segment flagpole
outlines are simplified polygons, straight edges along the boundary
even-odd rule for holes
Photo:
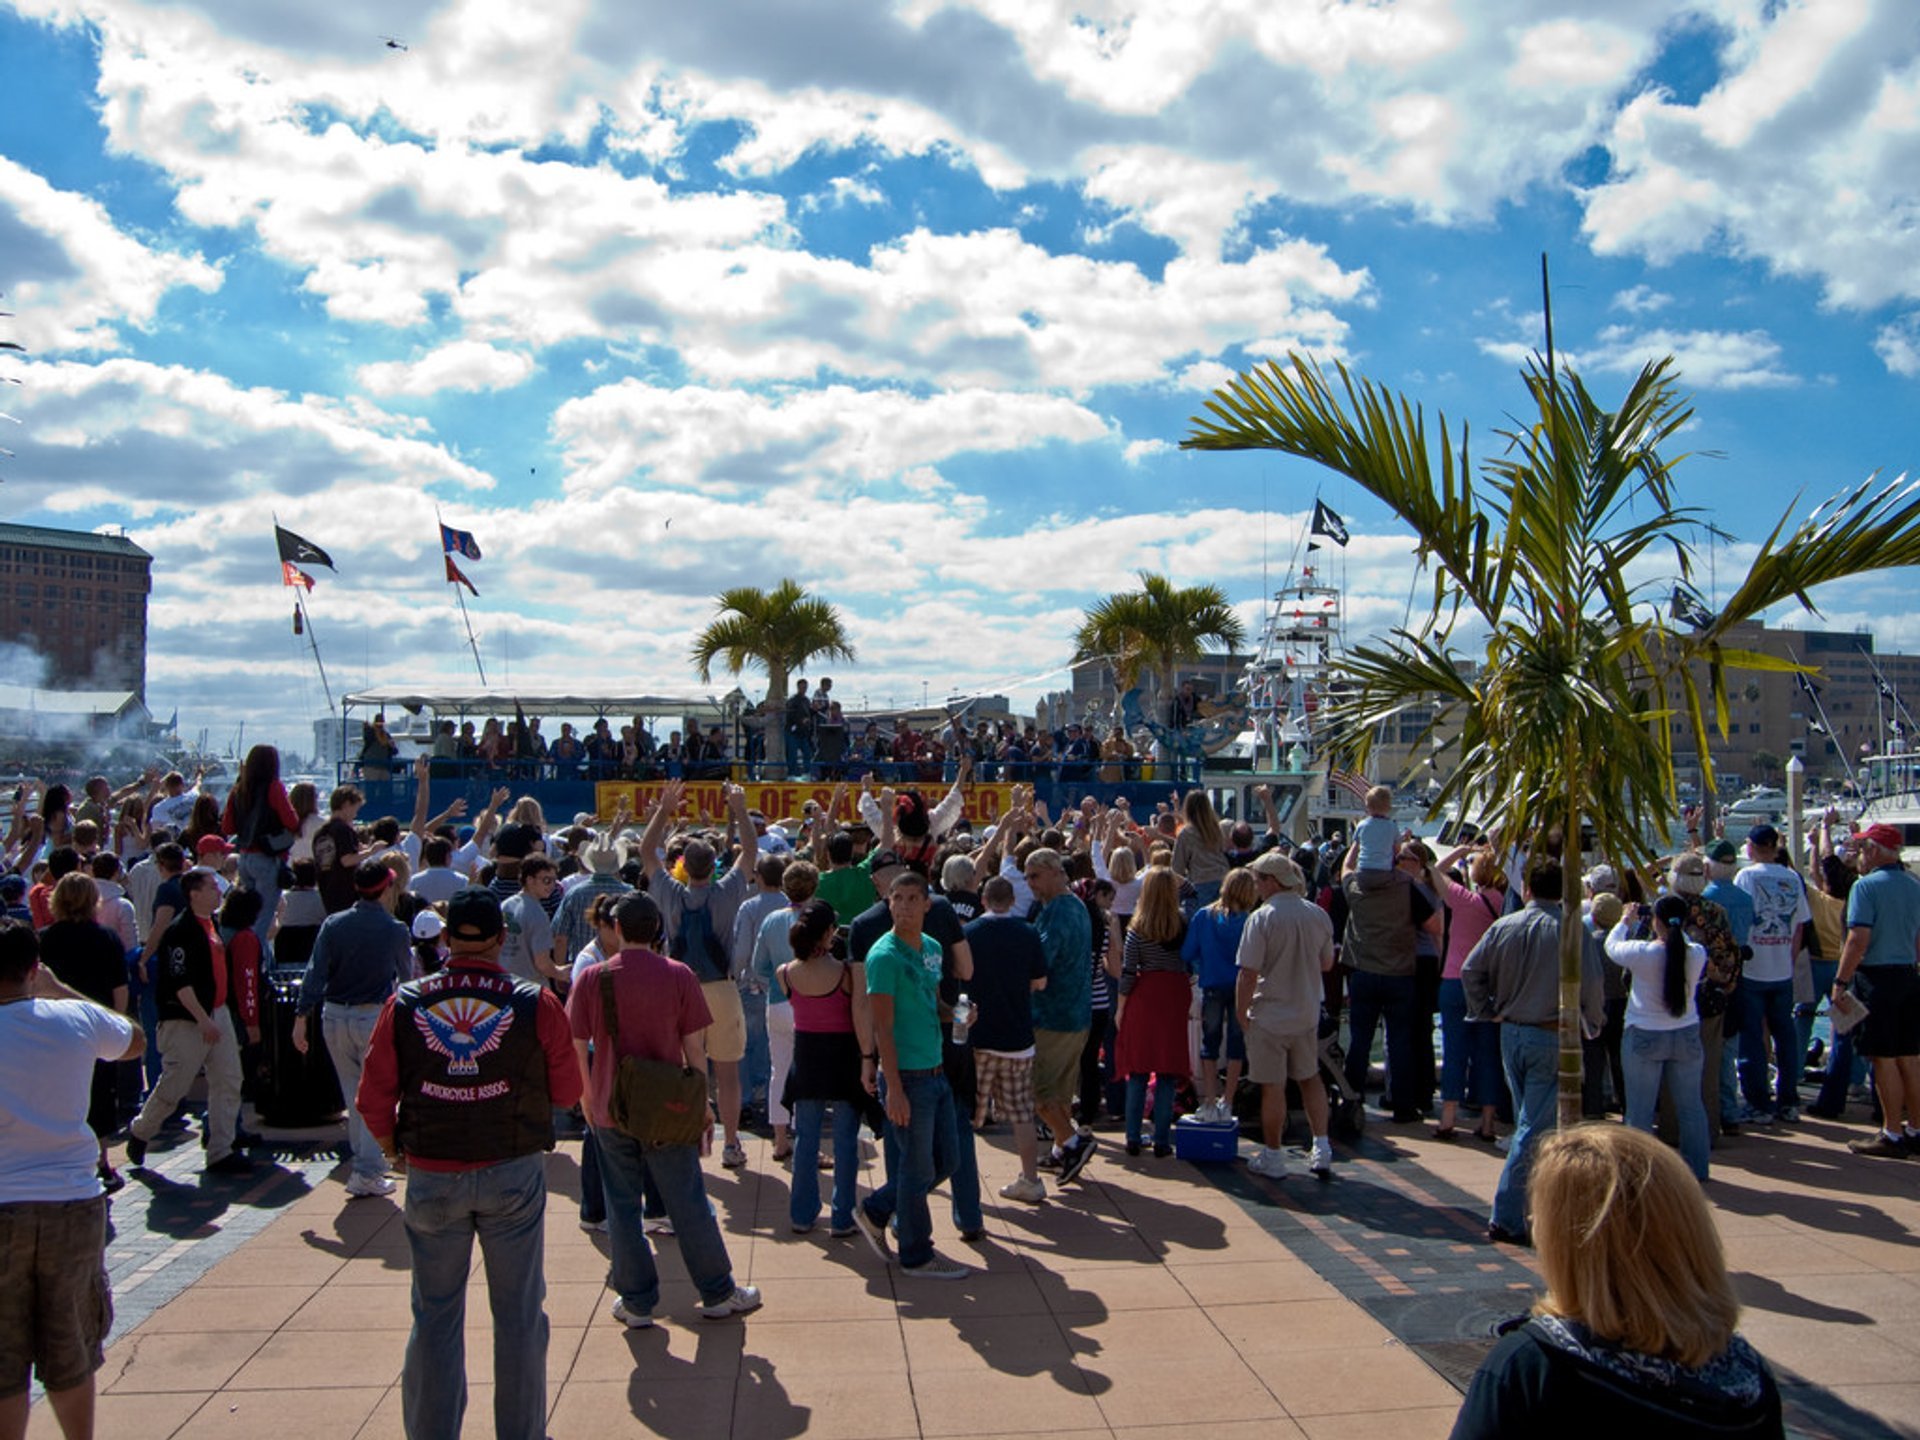
[[[309,612],[304,603],[304,586],[294,586],[296,606],[300,612],[305,633],[310,645],[330,715],[336,710],[331,694],[330,685],[317,644],[317,638]]]
[[[463,624],[479,677],[483,686],[489,684],[460,585],[449,572],[445,578],[453,592],[462,618]],[[444,522],[439,508],[436,503],[436,519],[437,537],[442,547],[444,563],[447,555]]]
[[[1846,747],[1829,722],[1818,692],[1803,672],[1796,677],[1799,686],[1813,704],[1822,731],[1833,744],[1845,768],[1850,782],[1858,789],[1858,782],[1855,768]],[[1789,656],[1796,664],[1800,664],[1795,647],[1789,646]]]

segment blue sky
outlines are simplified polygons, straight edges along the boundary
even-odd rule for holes
[[[1214,384],[1291,348],[1342,360],[1475,428],[1483,450],[1520,396],[1517,366],[1541,340],[1539,254],[1551,254],[1556,340],[1605,399],[1648,359],[1673,352],[1697,404],[1684,487],[1735,538],[1714,557],[1722,591],[1776,517],[1881,472],[1920,471],[1920,236],[1909,215],[1920,155],[1920,25],[1906,0],[1321,4],[1321,0],[1057,4],[1042,0],[661,4],[339,3],[324,7],[19,0],[0,19],[0,282],[21,344],[4,490],[13,519],[125,530],[156,555],[149,703],[220,731],[236,716],[302,750],[321,698],[277,578],[272,515],[334,553],[311,608],[338,683],[466,683],[458,619],[437,561],[434,510],[481,538],[474,619],[491,666],[521,684],[699,693],[684,656],[720,588],[795,578],[842,607],[860,654],[839,685],[870,699],[1009,687],[1024,704],[1059,687],[1080,609],[1142,568],[1223,584],[1255,621],[1265,564],[1277,584],[1318,488],[1356,532],[1341,564],[1359,630],[1398,623],[1412,576],[1407,533],[1366,496],[1295,461],[1179,454],[1174,448]],[[1817,596],[1830,626],[1873,625],[1886,648],[1920,648],[1905,572]]]

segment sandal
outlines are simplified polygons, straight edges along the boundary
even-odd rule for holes
[[[1432,1138],[1438,1140],[1449,1141],[1455,1138],[1457,1131],[1455,1126],[1450,1125],[1443,1127],[1437,1127],[1432,1133]]]
[[[790,1159],[794,1152],[794,1147],[789,1144],[784,1147],[775,1147],[771,1153],[772,1161],[781,1162]]]
[[[1497,1131],[1486,1129],[1477,1129],[1473,1132],[1475,1138],[1487,1143],[1494,1143],[1498,1138]]]

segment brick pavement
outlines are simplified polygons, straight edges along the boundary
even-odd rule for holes
[[[738,1275],[765,1288],[766,1308],[743,1321],[701,1322],[671,1240],[662,1245],[663,1324],[631,1333],[606,1318],[604,1241],[576,1228],[577,1146],[565,1145],[549,1161],[550,1428],[555,1436],[903,1437],[1048,1433],[1062,1440],[1186,1435],[1197,1422],[1216,1438],[1442,1436],[1490,1318],[1524,1308],[1536,1279],[1529,1255],[1476,1238],[1501,1157],[1476,1142],[1432,1142],[1424,1127],[1385,1126],[1343,1159],[1334,1182],[1260,1180],[1239,1167],[1196,1167],[1103,1149],[1082,1183],[1037,1209],[993,1202],[984,1244],[961,1246],[936,1203],[940,1246],[983,1266],[966,1282],[912,1282],[881,1268],[860,1242],[786,1233],[786,1175],[755,1142],[747,1172],[709,1171]],[[408,1322],[406,1251],[398,1207],[388,1200],[346,1201],[319,1161],[201,1188],[189,1154],[157,1155],[156,1198],[116,1200],[119,1325],[100,1379],[102,1436],[390,1437],[400,1435],[397,1381]],[[1862,1161],[1837,1148],[1844,1127],[1810,1123],[1799,1132],[1735,1140],[1716,1154],[1715,1206],[1747,1311],[1742,1326],[1782,1373],[1796,1430],[1833,1438],[1920,1433],[1920,1384],[1910,1380],[1920,1342],[1920,1164]],[[469,1322],[470,1435],[487,1431],[489,1358],[483,1280],[476,1276]],[[1004,1133],[981,1148],[989,1193],[1014,1173]],[[30,1435],[52,1436],[51,1416],[36,1406]]]

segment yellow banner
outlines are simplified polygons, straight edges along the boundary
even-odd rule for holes
[[[811,800],[824,807],[835,788],[829,783],[745,782],[744,787],[748,809],[759,811],[770,824],[803,816],[805,803]],[[666,782],[599,781],[595,787],[596,816],[603,822],[610,820],[623,796],[635,818],[642,821],[659,799]],[[994,823],[1010,807],[1013,785],[998,783],[969,783],[962,786],[965,818],[976,828]],[[687,781],[683,812],[692,819],[719,824],[725,821],[724,781]],[[949,787],[935,785],[918,787],[931,805],[937,804]],[[852,803],[858,792],[852,788],[840,819],[844,822],[857,820]]]

